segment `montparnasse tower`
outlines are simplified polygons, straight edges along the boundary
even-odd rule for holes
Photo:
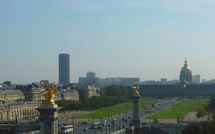
[[[184,66],[182,68],[180,72],[180,84],[184,84],[188,85],[192,83],[192,79],[193,75],[192,77],[192,71],[189,65],[188,66],[188,62],[186,58],[185,59]]]

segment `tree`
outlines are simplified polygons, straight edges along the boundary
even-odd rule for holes
[[[10,86],[11,85],[11,81],[6,81],[2,83],[5,85]]]
[[[80,89],[79,91],[78,89],[80,100],[84,100],[88,99],[88,93],[86,89]]]
[[[206,110],[210,113],[211,113],[212,116],[212,120],[215,120],[215,97],[212,97],[209,102],[206,108]]]
[[[188,125],[183,131],[182,134],[204,134],[204,130],[203,132],[204,129],[203,126],[202,126],[199,124],[192,124]]]
[[[197,109],[197,118],[201,118],[205,116],[207,113],[205,109],[206,108],[201,108],[203,107]]]
[[[87,90],[84,89],[84,87],[79,87],[78,92],[79,92],[80,100],[79,102],[69,101],[61,100],[63,101],[58,101],[57,104],[63,108],[60,110],[81,110],[85,109],[86,110],[90,108],[92,111],[92,109],[96,109],[104,107],[111,106],[121,103],[129,101],[128,92],[129,88],[128,87],[120,86],[109,86],[102,89],[103,90],[99,93],[102,93],[101,96],[93,96],[90,98],[88,98],[88,95]]]
[[[125,101],[127,101],[129,98],[129,88],[124,86],[110,85],[112,86],[108,86],[101,90],[105,90],[100,92],[104,94],[103,95],[109,96],[113,96],[117,97],[122,100]]]
[[[213,121],[208,121],[204,122],[206,121],[202,122],[194,123],[187,125],[189,126],[186,126],[184,130],[183,129],[182,134],[215,134],[215,122]]]

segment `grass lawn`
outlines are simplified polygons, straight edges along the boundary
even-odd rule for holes
[[[197,111],[197,109],[201,107],[205,107],[207,104],[208,103],[206,99],[201,99],[199,100],[184,100],[178,104],[177,104],[173,106],[167,110],[156,113],[151,115],[146,118],[149,119],[176,119],[178,115],[180,118],[184,118],[190,111]]]
[[[92,119],[94,115],[95,120],[96,119],[100,119],[113,116],[131,111],[132,107],[132,106],[131,102],[127,102],[129,103],[123,103],[116,105],[112,106],[99,109],[95,110],[88,114],[85,114],[73,117],[75,119]],[[149,105],[155,104],[158,101],[154,99],[148,99],[146,100],[141,100],[140,105],[141,108],[143,108]]]

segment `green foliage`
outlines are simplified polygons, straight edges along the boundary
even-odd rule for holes
[[[211,122],[209,121],[207,122],[193,123],[187,126],[186,127],[182,132],[182,134],[215,134],[215,122]]]
[[[204,107],[199,107],[197,110],[197,117],[200,118],[204,117],[207,113]]]
[[[83,104],[82,106],[81,102],[75,101],[69,101],[61,100],[63,101],[58,101],[56,102],[59,107],[61,107],[61,111],[74,110],[83,109]]]
[[[130,109],[131,109],[131,103],[121,103],[123,104],[118,104],[116,105],[103,108],[92,111],[90,112],[92,113],[80,115],[76,117],[73,118],[84,119],[92,119],[93,116],[91,115],[94,114],[94,118],[99,119],[106,117],[110,117],[121,113],[126,112]]]
[[[109,86],[107,87],[106,87],[100,91],[101,95],[102,96],[94,96],[88,99],[88,94],[86,89],[83,88],[85,87],[79,87],[80,102],[68,101],[58,101],[57,104],[62,107],[61,111],[70,110],[89,110],[96,109],[109,106],[112,106],[120,103],[127,102],[129,101],[128,94],[128,87],[120,86]]]
[[[204,108],[207,104],[207,100],[203,99],[199,99],[201,100],[185,100],[183,101],[178,104],[174,105],[170,108],[167,110],[156,113],[151,115],[152,116],[147,117],[147,119],[153,118],[160,119],[176,119],[178,115],[180,119],[181,118],[184,118],[188,113],[192,111],[196,111],[200,108]]]
[[[158,119],[154,118],[153,117],[153,122],[156,123],[158,123]]]
[[[127,103],[123,103],[112,106],[107,107],[98,109],[96,110],[91,111],[91,113],[80,115],[72,118],[79,119],[92,119],[94,115],[95,120],[96,119],[100,119],[109,117],[114,116],[116,115],[125,113],[131,111],[132,107],[132,103],[130,102],[125,102]],[[154,104],[158,101],[154,99],[148,99],[146,100],[141,100],[140,107],[143,108],[150,105]]]
[[[5,85],[10,86],[11,85],[11,81],[6,81],[2,83]]]
[[[213,112],[215,111],[215,97],[212,97],[209,102],[206,108],[208,110],[206,111]]]
[[[110,86],[106,87],[100,91],[101,95],[102,96],[96,96],[89,98],[88,97],[88,93],[84,86],[80,86],[78,89],[80,98],[80,102],[72,101],[67,101],[63,100],[61,101],[57,101],[57,104],[62,107],[61,109],[62,111],[71,110],[89,110],[96,109],[109,106],[112,106],[120,103],[127,102],[129,101],[128,92],[128,87],[120,86]]]
[[[183,134],[204,134],[203,131],[203,127],[201,125],[197,124],[192,124],[188,126],[183,130]]]
[[[80,100],[84,100],[88,99],[88,94],[86,89],[79,89],[78,91]]]
[[[110,86],[108,86],[102,89],[101,93],[104,93],[101,95],[109,96],[113,96],[117,97],[121,100],[123,101],[127,101],[129,98],[129,87],[122,86],[112,85]]]
[[[94,96],[89,99],[84,99],[80,101],[66,101],[64,100],[55,102],[61,107],[62,107],[61,109],[62,111],[73,110],[89,110],[96,109],[109,106],[116,105],[116,104],[124,102],[125,101],[118,98],[119,97],[111,96]]]
[[[212,97],[209,102],[206,108],[207,111],[212,114],[212,120],[215,120],[215,97]]]

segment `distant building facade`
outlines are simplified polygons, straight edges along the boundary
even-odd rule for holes
[[[135,85],[140,84],[140,78],[124,78],[121,77],[117,78],[110,78],[98,79],[98,85],[101,86],[116,85],[127,86],[131,86]]]
[[[215,79],[213,79],[207,80],[203,79],[202,83],[207,84],[215,84]]]
[[[48,85],[49,84],[49,80],[41,80],[40,83],[40,85]]]
[[[183,87],[179,84],[171,84],[173,85],[167,84],[169,85],[140,85],[140,91],[142,96],[147,97],[156,97],[160,98],[165,97],[204,97],[202,96],[206,97],[213,96],[215,93],[215,84],[191,84],[186,86],[185,88]]]
[[[59,54],[59,83],[60,85],[64,85],[64,86],[69,84],[70,82],[70,58],[69,54]]]
[[[82,85],[97,85],[97,81],[96,74],[95,72],[88,72],[86,75],[86,77],[79,77],[79,84]]]
[[[155,85],[159,84],[159,82],[154,80],[147,80],[141,83],[144,85]]]
[[[29,102],[27,103],[9,103],[1,104],[0,107],[0,122],[12,122],[18,120],[29,118],[35,117],[39,115],[39,111],[38,113],[37,109],[39,105],[38,103]]]
[[[140,83],[140,85],[174,85],[179,83],[179,80],[174,79],[176,80],[169,80],[169,81],[165,78],[161,78],[160,81],[151,80],[147,80]]]
[[[99,94],[97,92],[97,88],[94,86],[88,85],[87,91],[88,97],[89,98],[90,98],[94,96],[99,96]]]
[[[88,72],[87,75],[87,83],[92,85],[96,85],[97,83],[97,81],[95,72]]]
[[[23,89],[23,93],[25,97],[25,101],[29,101],[40,102],[41,100],[41,93],[39,89],[40,88],[33,88],[31,89]]]
[[[95,72],[88,72],[86,75],[86,77],[79,77],[79,85],[93,85],[101,87],[102,86],[116,85],[127,86],[132,86],[138,84],[140,84],[140,78],[128,78],[124,77],[123,79],[123,77],[111,78],[100,78],[96,77],[96,76]]]
[[[198,84],[202,83],[201,82],[201,79],[199,73],[197,76],[196,74],[193,78],[193,83]]]
[[[0,102],[5,103],[9,102],[13,102],[24,101],[25,99],[25,97],[22,91],[18,90],[13,90],[9,89],[11,90],[0,90]]]
[[[62,94],[62,100],[66,100],[79,101],[79,94],[77,90],[67,90],[69,91],[64,91]]]
[[[175,80],[177,79],[168,81],[167,85],[168,84],[173,85],[179,83],[179,80]]]
[[[167,78],[161,78],[160,80],[160,84],[167,84],[168,82]]]
[[[18,120],[30,118],[38,116],[39,112],[38,113],[37,109],[40,103],[40,93],[38,87],[35,87],[31,84],[27,85],[12,85],[0,88],[0,123],[9,122],[14,122]]]
[[[16,90],[19,91],[19,90],[22,91],[22,92],[24,96],[24,101],[28,102],[32,102],[32,101],[36,102],[40,102],[42,97],[41,95],[40,86],[41,85],[37,85],[33,83],[34,84],[22,85],[16,85]]]

